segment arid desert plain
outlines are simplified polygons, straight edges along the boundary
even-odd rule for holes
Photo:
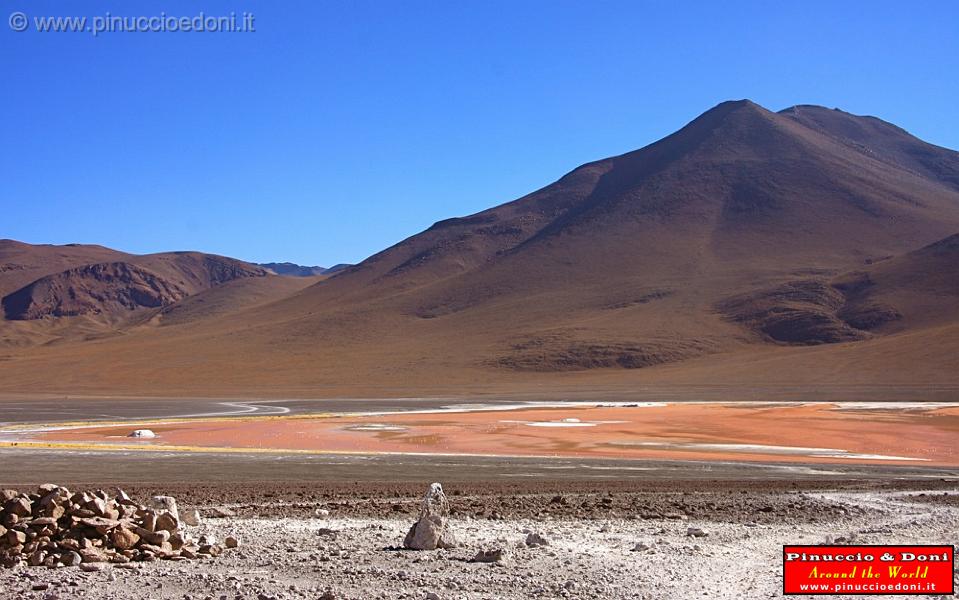
[[[5,398],[0,408],[1,487],[31,491],[50,480],[73,490],[104,489],[111,498],[118,488],[142,503],[157,495],[176,497],[184,538],[219,543],[224,549],[185,560],[111,559],[86,569],[29,567],[0,572],[0,583],[11,598],[528,598],[773,598],[781,595],[781,546],[790,543],[941,543],[959,534],[959,477],[955,445],[958,405],[946,402],[740,402],[565,399],[561,402],[508,397],[297,400],[87,398],[82,420],[59,410],[78,400],[49,397]],[[432,482],[441,482],[450,506],[446,526],[456,545],[431,551],[404,549],[404,535],[417,518],[423,496]],[[477,559],[483,551],[498,553],[486,563]],[[155,437],[129,437],[148,429]]]

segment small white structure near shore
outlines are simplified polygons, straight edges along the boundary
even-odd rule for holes
[[[155,438],[156,434],[152,430],[148,429],[138,429],[129,434],[128,437],[135,438],[142,438],[146,439]]]

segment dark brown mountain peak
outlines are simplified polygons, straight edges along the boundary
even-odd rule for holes
[[[959,152],[930,144],[914,136],[902,128],[872,116],[859,116],[839,110],[810,105],[798,105],[784,110],[779,114],[821,134],[825,135],[850,148],[877,160],[902,168],[925,177],[934,179],[955,190],[959,190]]]
[[[665,253],[688,269],[709,257],[728,265],[735,263],[800,266],[821,261],[853,265],[868,257],[904,252],[951,232],[959,218],[959,197],[948,182],[954,152],[937,149],[882,121],[805,105],[776,114],[747,99],[719,103],[667,137],[635,151],[584,164],[536,192],[472,215],[440,221],[425,231],[378,254],[338,278],[343,286],[358,277],[377,281],[390,280],[404,290],[508,262],[512,271],[538,269],[544,264],[560,265],[567,271],[593,270],[592,258],[627,257],[622,268],[639,276],[661,267],[652,257]],[[530,278],[524,278],[513,287],[529,287]]]
[[[779,114],[836,136],[844,136],[850,138],[859,138],[871,134],[877,134],[910,135],[907,131],[893,124],[876,117],[868,115],[856,115],[837,108],[829,108],[817,105],[805,104],[800,104],[781,110]]]
[[[757,117],[762,118],[773,113],[760,105],[748,99],[724,101],[709,109],[693,120],[690,124],[703,123],[719,124],[729,119],[745,119]]]
[[[676,159],[696,149],[716,147],[723,144],[740,143],[763,146],[768,145],[771,136],[777,134],[780,130],[776,115],[750,100],[737,100],[723,102],[703,113],[673,134],[643,148],[611,159],[625,161],[638,157],[647,162],[652,158]]]

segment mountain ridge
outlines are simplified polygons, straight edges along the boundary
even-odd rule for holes
[[[292,389],[316,393],[342,393],[357,382],[387,390],[423,389],[437,383],[538,385],[557,377],[580,386],[599,381],[635,386],[645,381],[698,382],[704,377],[788,381],[792,372],[750,373],[752,360],[781,365],[796,357],[806,375],[832,381],[909,380],[911,372],[955,383],[959,366],[949,332],[959,325],[948,267],[959,222],[959,189],[952,185],[956,152],[934,146],[878,119],[799,105],[776,113],[743,99],[717,105],[663,139],[634,151],[580,165],[539,190],[474,214],[444,220],[328,278],[250,302],[228,302],[225,309],[181,311],[181,317],[157,328],[144,326],[126,335],[69,347],[75,352],[68,361],[65,347],[33,348],[0,363],[7,386],[54,385],[39,374],[59,364],[73,381],[105,360],[122,367],[110,385],[125,389],[134,383],[184,391],[239,389],[270,394]],[[836,372],[837,357],[851,365],[861,354],[856,373]],[[139,345],[151,348],[149,364],[130,349]]]

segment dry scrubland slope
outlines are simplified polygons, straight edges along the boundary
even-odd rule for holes
[[[926,143],[881,120],[813,106],[797,106],[775,114],[747,100],[720,104],[672,135],[635,152],[583,165],[542,190],[471,216],[446,220],[312,286],[261,295],[256,302],[226,302],[217,310],[193,310],[186,305],[210,291],[178,300],[123,333],[77,343],[51,343],[0,350],[0,386],[7,389],[173,393],[336,394],[343,392],[523,388],[656,383],[800,384],[817,383],[959,383],[959,282],[957,276],[959,217],[959,154]]]

